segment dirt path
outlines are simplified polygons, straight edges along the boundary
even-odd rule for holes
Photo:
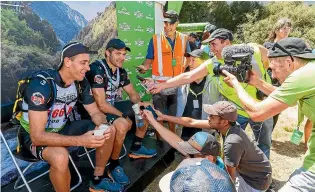
[[[279,120],[276,126],[272,136],[273,140],[271,151],[271,162],[273,170],[273,178],[276,182],[276,189],[279,189],[286,182],[290,175],[295,169],[300,167],[303,161],[303,157],[305,152],[304,147],[304,136],[302,142],[299,146],[295,145],[290,142],[290,138],[292,134],[292,128],[296,127],[297,119],[297,107],[291,107],[280,114]],[[160,179],[169,172],[174,170],[181,161],[183,159],[179,156],[175,154],[175,159],[168,168],[153,181],[144,191],[151,192],[160,192],[158,184]],[[252,135],[250,127],[247,130],[248,135]],[[304,125],[300,127],[304,127]]]

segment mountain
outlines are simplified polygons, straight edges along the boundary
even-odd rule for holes
[[[107,44],[110,39],[117,37],[117,20],[116,13],[115,2],[111,2],[109,6],[104,9],[104,12],[99,12],[96,18],[95,18],[88,23],[78,34],[74,39],[75,40],[81,42],[85,45],[89,47],[93,50],[98,50],[99,52],[99,56],[103,56],[106,44]],[[92,59],[96,56],[91,55]]]
[[[62,2],[54,1],[35,1],[30,3],[30,6],[36,14],[40,16],[43,19],[49,22],[52,26],[55,32],[60,40],[62,44],[66,44],[77,35],[80,30],[88,23],[84,16],[77,11],[72,9],[66,4]]]

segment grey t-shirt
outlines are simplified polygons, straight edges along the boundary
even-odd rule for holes
[[[249,185],[255,189],[260,190],[267,190],[271,182],[272,170],[270,162],[261,150],[257,146],[238,125],[234,125],[236,126],[231,127],[227,134],[225,138],[224,145],[224,150],[225,164],[231,167],[236,167],[237,172],[239,173],[246,182]]]

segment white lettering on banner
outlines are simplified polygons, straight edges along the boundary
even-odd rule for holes
[[[136,1],[140,4],[143,4],[143,1]]]
[[[149,15],[145,17],[146,19],[150,20],[154,20],[152,16],[151,15],[150,13]]]
[[[124,23],[119,24],[119,28],[123,31],[129,31],[130,29],[130,24],[129,26],[126,22]]]
[[[139,37],[139,39],[135,41],[135,45],[138,46],[143,46],[144,44],[144,40],[141,40]]]
[[[139,11],[135,11],[134,14],[135,17],[138,18],[143,18],[143,13],[142,13]]]
[[[149,33],[154,33],[154,28],[150,27],[145,30]]]
[[[153,2],[149,1],[146,2],[147,6],[152,7],[153,6]]]
[[[139,32],[144,32],[144,28],[143,30],[142,27],[140,25],[136,25],[138,26],[133,30]]]
[[[125,57],[125,59],[126,61],[130,61],[132,57],[132,55],[128,55],[128,53]]]
[[[123,6],[121,10],[118,10],[118,13],[126,15],[130,15],[130,14],[125,7],[124,8]]]
[[[127,40],[129,39],[124,39],[123,42],[124,42],[126,46],[131,46],[131,43]]]
[[[146,58],[140,53],[139,52],[138,56],[135,57],[136,60],[142,59]]]

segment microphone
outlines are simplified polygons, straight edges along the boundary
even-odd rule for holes
[[[222,55],[225,63],[227,64],[229,63],[233,63],[235,59],[232,58],[233,55],[240,54],[248,54],[253,55],[254,51],[254,48],[246,44],[240,44],[236,45],[233,45],[224,47],[222,51]]]

